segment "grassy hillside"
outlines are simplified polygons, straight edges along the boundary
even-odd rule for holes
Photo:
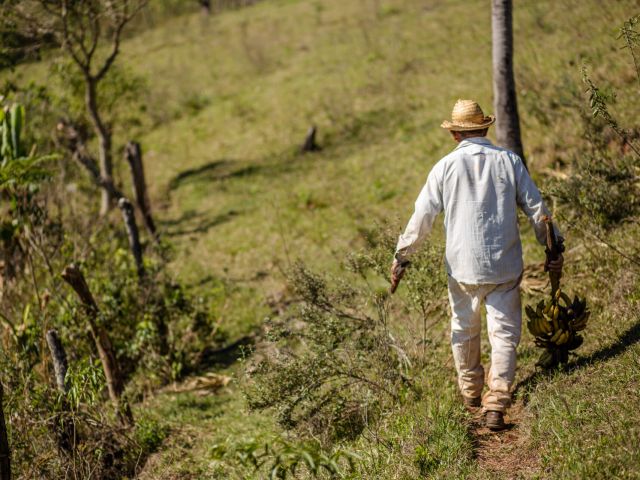
[[[220,326],[232,340],[254,330],[272,310],[268,299],[289,299],[284,273],[296,258],[323,272],[338,274],[345,255],[366,245],[364,233],[388,222],[398,233],[412,212],[413,202],[431,166],[455,145],[439,126],[457,98],[476,98],[488,113],[492,110],[490,6],[486,1],[274,0],[206,19],[197,14],[175,17],[125,42],[119,62],[125,70],[143,79],[141,125],[115,134],[120,145],[134,133],[143,146],[147,178],[164,235],[175,244],[174,271],[204,293],[216,296]],[[351,478],[640,478],[640,423],[638,419],[640,359],[636,277],[630,275],[612,292],[609,275],[617,275],[618,260],[606,248],[585,248],[578,230],[562,224],[571,251],[567,256],[567,289],[587,296],[594,312],[587,338],[572,369],[549,376],[534,375],[538,351],[525,331],[519,357],[517,402],[510,418],[515,427],[500,435],[490,435],[460,406],[444,315],[428,333],[433,343],[419,384],[427,392],[420,401],[406,403],[371,427],[373,431],[344,446],[360,458]],[[550,1],[515,2],[514,22],[516,74],[525,151],[533,175],[543,186],[549,170],[564,169],[584,146],[582,112],[587,106],[581,81],[581,66],[586,64],[595,79],[617,88],[620,98],[612,107],[622,121],[633,120],[640,106],[631,63],[615,38],[616,28],[639,10],[638,1]],[[219,460],[215,446],[267,438],[280,431],[271,413],[248,412],[239,385],[234,381],[214,397],[165,391],[137,406],[138,412],[161,420],[172,429],[161,450],[149,460],[140,479],[262,478],[260,473]],[[539,267],[544,255],[523,219],[522,226],[526,263]],[[322,151],[301,156],[298,150],[310,125],[317,125]],[[35,78],[46,67],[37,64],[16,72],[17,78]],[[241,363],[215,369],[236,379],[243,375]],[[609,310],[609,303],[620,297],[633,299],[626,307]],[[440,219],[432,242],[443,243]],[[402,316],[397,316],[395,328],[402,331]],[[488,345],[483,345],[483,360],[488,361]]]
[[[324,270],[335,271],[344,254],[363,245],[360,229],[374,228],[375,221],[388,221],[400,228],[411,212],[412,204],[432,164],[454,146],[439,124],[459,96],[476,98],[491,111],[490,11],[486,2],[280,2],[270,2],[215,18],[205,25],[199,16],[180,17],[163,27],[130,41],[122,60],[150,81],[149,108],[160,124],[141,138],[155,201],[166,202],[165,227],[178,245],[177,269],[195,280],[205,277],[240,280],[256,293],[230,303],[222,324],[231,331],[258,323],[264,314],[264,298],[283,289],[281,269],[296,257]],[[446,338],[434,331],[436,360],[423,381],[434,385],[433,398],[405,407],[401,413],[383,422],[380,433],[393,446],[387,450],[365,438],[352,447],[366,459],[358,478],[415,478],[424,464],[437,461],[423,473],[445,477],[511,478],[515,475],[566,478],[599,478],[640,475],[633,446],[639,440],[640,430],[631,405],[637,405],[638,346],[603,363],[527,385],[529,404],[522,406],[520,423],[503,444],[480,436],[488,451],[479,455],[456,397],[454,373]],[[624,88],[633,70],[613,40],[614,29],[634,12],[634,2],[554,2],[517,3],[515,12],[516,70],[526,152],[534,173],[555,167],[579,153],[581,127],[578,114],[583,98],[579,71],[583,62],[615,86]],[[231,439],[259,437],[274,428],[268,419],[246,417],[235,386],[215,402],[162,396],[152,403],[190,441],[170,448],[149,464],[147,478],[198,478],[230,475],[209,452],[212,446]],[[630,326],[622,320],[614,332],[590,334],[580,355],[595,357]],[[323,152],[304,157],[296,153],[309,125],[317,124]],[[526,333],[521,351],[520,380],[531,375],[537,353]],[[542,252],[525,229],[527,263],[541,261]],[[607,318],[594,318],[594,330]]]

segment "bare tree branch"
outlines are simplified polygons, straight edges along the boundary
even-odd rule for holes
[[[123,7],[123,11],[122,16],[115,15],[116,21],[113,35],[112,36],[112,48],[111,52],[105,61],[102,67],[95,76],[98,81],[103,78],[115,60],[119,52],[122,31],[131,19],[146,5],[148,0],[140,0],[131,12],[128,11],[129,1],[125,0]]]

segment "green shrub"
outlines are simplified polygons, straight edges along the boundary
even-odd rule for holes
[[[210,453],[214,460],[224,460],[251,468],[255,471],[264,473],[265,478],[274,479],[298,478],[303,473],[308,477],[323,478],[327,475],[331,478],[343,478],[346,471],[354,471],[354,462],[360,459],[357,455],[343,448],[337,447],[326,452],[317,441],[293,442],[280,437],[262,441],[254,439],[229,445],[221,444],[215,445],[210,449]]]
[[[283,428],[294,430],[304,438],[318,438],[327,445],[344,440],[353,440],[382,413],[399,406],[409,398],[419,396],[420,390],[412,378],[424,347],[416,349],[412,343],[402,340],[402,332],[393,332],[389,295],[380,275],[385,275],[390,265],[393,249],[388,249],[394,237],[387,229],[381,228],[382,234],[368,236],[368,248],[348,258],[340,277],[318,275],[299,262],[292,268],[289,284],[300,304],[282,317],[269,319],[266,326],[269,345],[248,370],[248,380],[245,391],[251,409],[274,409]],[[437,249],[427,248],[415,258],[413,269],[406,277],[409,311],[402,313],[417,314],[423,325],[442,304],[438,296],[443,291],[442,258]]]

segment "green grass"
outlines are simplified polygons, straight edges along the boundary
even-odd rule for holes
[[[439,125],[457,98],[476,98],[488,113],[492,111],[490,7],[486,1],[307,1],[275,0],[203,20],[199,15],[181,15],[124,42],[119,64],[148,82],[140,102],[145,105],[141,126],[129,131],[116,130],[116,144],[123,144],[133,133],[143,145],[146,173],[163,234],[176,244],[175,272],[204,292],[224,284],[228,298],[220,313],[221,327],[234,338],[256,327],[270,313],[264,299],[286,293],[283,271],[297,257],[316,268],[335,273],[345,254],[365,244],[361,232],[384,220],[400,229],[411,214],[413,203],[432,165],[455,146]],[[568,163],[582,148],[580,108],[585,108],[580,66],[588,65],[596,80],[616,87],[623,95],[612,108],[624,120],[632,119],[640,104],[632,82],[633,67],[615,39],[616,28],[638,10],[635,1],[604,2],[571,0],[516,2],[514,23],[516,76],[525,150],[535,178],[542,179],[541,171]],[[614,343],[627,330],[634,341],[618,355],[601,356],[575,370],[530,382],[518,392],[528,413],[518,428],[530,454],[539,458],[537,478],[640,478],[637,448],[640,438],[637,410],[639,360],[637,318],[628,312],[613,318],[598,314],[608,306],[599,304],[580,355],[586,358]],[[378,423],[376,438],[364,437],[350,446],[363,458],[353,478],[511,478],[477,461],[466,415],[456,396],[454,372],[446,337],[437,331],[432,361],[442,367],[426,371],[423,386],[430,393],[419,403],[407,405]],[[173,428],[161,451],[149,461],[142,478],[245,478],[250,474],[217,463],[210,454],[211,446],[232,439],[267,437],[278,430],[267,415],[247,414],[237,384],[218,396],[201,398],[191,394],[161,394],[138,407]],[[534,374],[537,352],[526,332],[520,352],[519,380]],[[297,151],[310,124],[318,125],[322,152],[300,156]],[[525,262],[540,262],[544,256],[524,222]],[[585,293],[593,303],[600,299],[599,287],[569,280],[568,290]],[[21,80],[39,76],[45,71],[44,65],[32,65],[15,73]],[[443,241],[440,219],[432,241]],[[585,270],[569,265],[569,279]],[[119,165],[120,178],[126,177],[125,165]],[[445,318],[437,330],[446,329]]]
[[[592,284],[590,300],[597,313],[587,333],[588,339],[572,370],[541,381],[525,391],[529,398],[529,408],[532,414],[531,425],[532,448],[539,449],[543,471],[551,478],[640,478],[640,456],[637,449],[640,439],[640,426],[636,410],[640,397],[637,386],[640,379],[640,333],[637,273],[634,281],[617,277],[614,290],[609,290],[612,276],[605,267],[604,275],[596,270],[597,281]],[[630,299],[628,304],[620,303],[621,294]],[[607,258],[599,252],[598,259]],[[599,297],[595,292],[604,292]]]
[[[179,479],[228,478],[229,469],[217,459],[214,453],[216,446],[232,442],[267,439],[276,431],[273,420],[266,416],[247,413],[240,393],[236,385],[233,383],[217,395],[204,395],[189,392],[179,393],[172,393],[170,389],[138,405],[139,410],[169,429],[169,434],[160,452],[151,456],[139,478],[144,479]]]

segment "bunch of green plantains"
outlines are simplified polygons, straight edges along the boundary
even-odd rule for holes
[[[577,349],[583,342],[583,337],[578,333],[585,329],[590,313],[585,300],[575,296],[572,302],[569,297],[558,289],[549,302],[545,306],[545,301],[541,300],[535,309],[528,305],[524,308],[528,318],[527,326],[529,330],[535,337],[536,345],[545,349],[536,365],[548,369],[568,361],[568,352]]]
[[[542,299],[537,305],[535,309],[528,304],[525,308],[525,312],[528,318],[527,326],[529,331],[535,336],[536,345],[545,349],[536,365],[544,369],[551,369],[557,366],[568,362],[569,352],[576,349],[582,345],[584,338],[578,333],[586,328],[587,323],[590,313],[586,303],[586,299],[581,299],[576,295],[572,302],[569,296],[560,290],[560,273],[549,271],[552,292],[550,301],[546,303]],[[555,260],[564,250],[563,241],[556,236],[550,218],[544,218],[547,230],[547,247],[546,252],[548,260]]]

